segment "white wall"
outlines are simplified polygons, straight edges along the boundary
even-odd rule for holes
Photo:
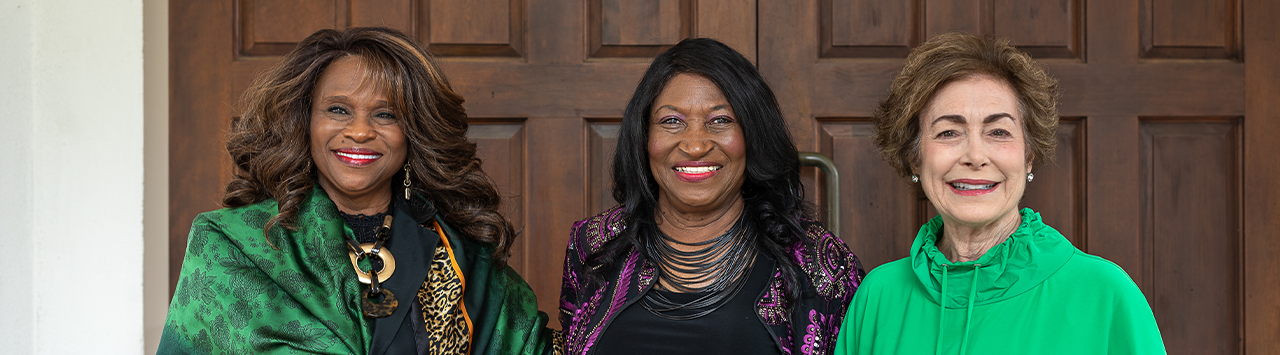
[[[0,132],[5,132],[6,159],[0,159],[0,243],[12,251],[0,258],[0,272],[0,285],[0,330],[0,349],[14,350],[15,354],[32,353],[34,348],[32,326],[35,320],[33,280],[34,272],[32,268],[34,245],[32,238],[35,224],[33,210],[33,160],[35,152],[35,109],[32,71],[34,67],[33,18],[33,0],[17,1],[4,0],[0,5],[0,13],[8,14],[0,23],[0,59],[0,107],[4,107],[4,113],[0,115]]]
[[[144,105],[143,0],[66,1],[0,0],[0,10],[7,15],[0,23],[0,132],[4,132],[5,159],[0,159],[0,242],[5,253],[0,259],[0,328],[0,349],[11,354],[137,354],[143,352],[143,232]]]

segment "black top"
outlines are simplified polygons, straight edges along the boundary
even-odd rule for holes
[[[363,214],[355,215],[348,214],[339,210],[341,216],[354,233],[354,239],[361,243],[372,243],[376,241],[376,231],[382,225],[384,218],[389,214],[385,212],[378,213],[372,216],[368,216]]]
[[[771,273],[775,268],[774,261],[760,253],[750,273],[747,283],[735,297],[718,310],[699,318],[681,321],[665,319],[653,314],[637,302],[624,309],[606,328],[592,354],[769,354],[774,355],[779,354],[778,346],[756,313],[756,302],[769,284]],[[660,292],[672,301],[687,302],[695,299],[704,293],[677,293],[653,288],[647,292]]]

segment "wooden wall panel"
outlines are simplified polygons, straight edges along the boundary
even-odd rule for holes
[[[958,0],[950,1],[945,0],[941,1],[927,1],[924,9],[925,19],[924,27],[928,38],[944,33],[953,31],[974,34],[984,33],[990,30],[988,17],[989,13],[985,12],[984,1],[980,0]]]
[[[1280,239],[1276,236],[1280,227],[1280,162],[1275,153],[1280,151],[1280,139],[1276,139],[1280,125],[1280,78],[1280,42],[1274,34],[1280,33],[1280,23],[1274,20],[1280,12],[1280,2],[1272,0],[1245,0],[1242,6],[1247,9],[1243,18],[1244,47],[1249,49],[1241,54],[1246,64],[1244,85],[1246,97],[1242,127],[1244,179],[1243,226],[1244,240],[1243,252],[1244,266],[1244,342],[1243,354],[1275,354],[1280,347],[1280,291],[1280,258]]]
[[[234,16],[239,34],[239,56],[266,56],[283,55],[293,48],[297,43],[318,29],[331,28],[343,28],[348,25],[347,21],[349,8],[344,0],[239,0]]]
[[[1142,180],[1142,215],[1141,228],[1148,296],[1170,354],[1238,354],[1242,333],[1241,272],[1241,183],[1240,133],[1236,119],[1179,120],[1151,119],[1142,122]]]
[[[992,5],[993,10],[990,33],[1000,37],[1010,38],[1014,44],[1037,59],[1060,58],[1082,59],[1083,30],[1085,26],[1082,19],[1083,7],[1083,0],[995,0]]]
[[[587,122],[587,164],[585,173],[588,180],[585,193],[588,198],[587,205],[588,211],[600,212],[618,204],[612,196],[612,163],[620,127],[620,119],[597,120],[593,119]]]
[[[824,0],[818,2],[820,7],[819,26],[819,38],[820,58],[904,58],[920,40],[919,21],[921,16],[919,12],[920,6],[919,1]]]
[[[839,170],[841,199],[840,204],[841,231],[832,231],[847,243],[868,270],[880,265],[909,255],[911,245],[923,221],[919,218],[905,218],[901,216],[918,216],[921,206],[928,201],[917,198],[916,189],[907,179],[902,177],[881,159],[872,141],[874,127],[869,118],[819,118],[819,151],[832,159]],[[825,193],[820,188],[815,195],[818,206],[825,206]],[[818,215],[826,215],[821,210]]]
[[[522,55],[525,39],[525,4],[523,0],[418,0],[419,15],[418,38],[426,43],[435,54],[446,57],[453,56],[476,57],[518,57]]]
[[[739,52],[753,63],[756,63],[757,51],[756,35],[757,31],[756,23],[757,7],[755,0],[698,0],[696,4],[697,21],[695,27],[697,37],[714,38],[723,42]]]
[[[1056,156],[1053,163],[1045,164],[1033,170],[1035,177],[1027,186],[1021,205],[1039,212],[1044,222],[1060,232],[1078,248],[1088,252],[1085,235],[1085,214],[1083,196],[1085,196],[1084,153],[1085,145],[1084,120],[1079,118],[1061,118],[1057,134]]]
[[[1148,58],[1193,59],[1238,59],[1240,51],[1241,12],[1238,0],[1142,0],[1140,11],[1141,16],[1140,29],[1142,56]]]
[[[1006,0],[888,1],[848,0],[824,0],[819,2],[819,38],[820,58],[905,58],[910,49],[929,37],[948,32],[992,35],[1011,38],[1018,47],[1038,58],[1066,58],[1079,60],[1083,59],[1084,27],[1083,0],[1042,0],[1028,1]]]
[[[477,144],[477,156],[482,162],[482,168],[493,180],[503,201],[502,211],[517,232],[523,231],[526,202],[524,187],[526,143],[525,125],[523,120],[486,120],[470,123],[467,134],[469,141]],[[522,233],[512,247],[509,264],[518,271],[527,270],[526,261],[531,258],[526,254],[528,239]]]
[[[620,57],[649,58],[655,56],[681,40],[694,35],[695,19],[693,0],[663,0],[641,1],[603,0],[590,0],[588,4],[588,51],[591,57],[602,58],[616,58]]]
[[[351,1],[350,22],[352,27],[387,27],[396,29],[410,35],[414,35],[414,12],[415,4],[413,0],[379,0],[377,1]]]

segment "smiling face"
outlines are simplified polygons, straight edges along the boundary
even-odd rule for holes
[[[742,129],[732,108],[717,85],[704,77],[692,74],[679,74],[670,80],[654,101],[649,118],[648,154],[651,173],[659,186],[658,206],[661,210],[685,213],[709,212],[728,208],[740,198],[746,164],[745,141]]]
[[[919,175],[921,187],[947,224],[957,223],[964,226],[980,228],[990,225],[994,222],[1014,218],[1018,215],[1017,206],[1025,190],[1027,176],[1031,167],[1026,151],[1022,114],[1017,97],[1007,84],[985,75],[975,75],[943,85],[919,114],[921,128],[919,165],[912,168]]]
[[[367,208],[376,208],[378,212],[389,203],[391,178],[402,168],[407,158],[406,140],[398,119],[383,91],[369,79],[370,75],[357,57],[344,57],[334,61],[322,74],[313,93],[310,130],[310,149],[312,158],[319,172],[319,183],[345,213],[358,213]],[[359,201],[382,202],[381,206],[359,206]],[[354,205],[343,206],[344,202],[358,202]]]

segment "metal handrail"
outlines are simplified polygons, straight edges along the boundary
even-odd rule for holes
[[[826,228],[836,234],[840,233],[839,210],[839,202],[840,200],[838,171],[832,159],[820,153],[814,152],[799,152],[799,158],[802,165],[809,166],[815,166],[822,170],[825,176],[827,209],[828,217],[826,223]]]

